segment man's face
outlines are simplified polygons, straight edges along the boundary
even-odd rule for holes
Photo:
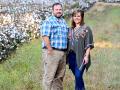
[[[55,5],[53,8],[53,14],[58,18],[60,18],[63,14],[63,13],[61,5]]]

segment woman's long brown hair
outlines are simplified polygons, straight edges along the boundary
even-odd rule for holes
[[[72,28],[74,29],[76,26],[74,21],[73,18],[77,13],[80,13],[81,15],[82,20],[81,21],[80,25],[83,25],[84,23],[84,11],[80,10],[75,10],[72,14],[72,16],[71,27]]]

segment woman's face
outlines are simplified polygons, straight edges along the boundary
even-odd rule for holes
[[[76,13],[73,17],[73,22],[74,20],[75,24],[80,24],[82,19],[81,14],[82,13]]]

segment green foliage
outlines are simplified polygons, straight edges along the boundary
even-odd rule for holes
[[[70,7],[73,9],[74,8],[79,8],[79,3],[78,2],[74,4]]]

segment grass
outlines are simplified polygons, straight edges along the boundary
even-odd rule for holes
[[[9,60],[7,60],[4,62],[0,64],[0,90],[38,90],[42,87],[40,87],[41,74],[40,74],[41,72],[40,67],[41,61],[40,56],[41,58],[40,45],[40,40],[34,41],[30,42],[32,43],[27,43],[23,45],[24,46],[18,48],[14,55],[9,58]]]
[[[119,77],[120,72],[118,72],[120,69],[119,65],[118,65],[120,61],[119,62],[120,49],[116,49],[104,48],[100,49],[102,48],[97,49],[99,48],[95,48],[92,52],[92,65],[88,73],[90,73],[85,75],[86,85],[89,90],[119,90],[120,86],[120,75]],[[91,88],[91,89],[89,88],[90,86]]]
[[[86,23],[92,27],[94,36],[95,37],[95,41],[111,41],[112,43],[116,43],[118,42],[120,37],[119,38],[120,31],[120,27],[119,22],[120,24],[119,17],[120,19],[119,7],[112,7],[106,6],[104,10],[100,12],[101,11],[96,11],[96,9],[92,10],[88,12],[87,13],[85,19]]]
[[[119,7],[105,7],[101,14],[101,12],[95,10],[87,12],[86,15],[85,20],[88,25],[90,25],[93,31],[95,43],[105,41],[103,42],[108,42],[112,43],[113,47],[110,48],[106,46],[102,48],[99,47],[99,45],[93,49],[91,53],[92,59],[92,64],[88,72],[84,74],[85,83],[86,87],[87,90],[119,90],[120,88],[120,62],[120,48],[114,48],[114,46],[119,45],[120,45],[120,24],[119,26],[120,20],[119,22],[120,16],[120,11]],[[42,90],[41,79],[42,81],[42,70],[41,49],[41,44],[39,39],[37,39],[23,45],[19,47],[18,48],[14,54],[5,61],[0,64],[0,90]],[[64,90],[74,90],[74,78],[71,72],[68,68],[68,66],[67,65],[66,77],[65,75],[64,82]]]

